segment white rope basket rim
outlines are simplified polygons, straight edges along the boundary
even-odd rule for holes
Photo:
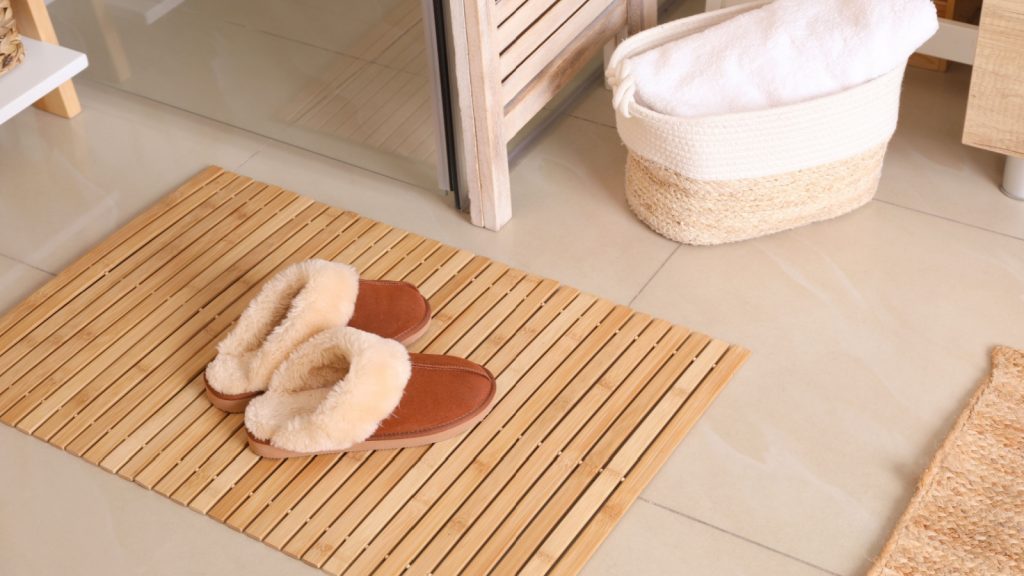
[[[710,180],[753,178],[803,169],[853,156],[889,140],[895,131],[904,66],[841,92],[761,110],[744,111],[695,117],[681,117],[664,114],[645,106],[635,99],[635,79],[630,75],[629,58],[671,41],[699,32],[768,3],[761,1],[680,19],[642,32],[623,41],[612,54],[606,74],[613,96],[618,130],[623,141],[633,153],[692,177]]]

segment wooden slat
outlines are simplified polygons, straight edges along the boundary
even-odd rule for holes
[[[496,20],[499,24],[502,24],[518,10],[527,0],[499,0],[496,4]]]
[[[546,565],[557,559],[557,563],[551,571],[561,573],[577,573],[597,547],[589,544],[595,539],[603,540],[647,484],[662,466],[685,435],[696,423],[700,416],[750,354],[742,348],[730,347],[710,375],[706,376],[701,385],[667,425],[660,430],[656,439],[648,445],[642,457],[624,479],[614,473],[602,476],[603,482],[600,488],[595,487],[593,492],[611,494],[596,512],[585,511],[589,504],[598,504],[582,498],[560,527],[560,531],[550,537],[550,549],[541,551],[528,564],[528,570],[533,573],[547,573]],[[563,550],[561,557],[556,556]]]
[[[535,0],[535,2],[549,8],[524,31],[510,30],[509,25],[498,29],[498,39],[500,47],[500,70],[502,79],[506,78],[543,45],[546,48],[537,55],[541,58],[550,59],[550,54],[556,54],[567,46],[568,42],[561,46],[556,45],[560,41],[553,37],[559,32],[558,38],[570,39],[579,35],[607,5],[608,0],[560,0],[553,4],[547,1]],[[585,5],[588,9],[577,15]],[[591,14],[590,18],[585,17],[587,13]],[[516,15],[524,12],[522,8]]]
[[[521,36],[529,29],[532,34],[536,35],[543,34],[541,40],[551,34],[560,24],[586,0],[535,0],[525,0],[524,4],[507,18],[502,20],[498,26],[497,40],[496,45],[500,53],[504,53],[514,41]]]
[[[199,255],[195,259],[181,258],[167,263],[178,271],[136,303],[135,298],[124,298],[108,311],[116,310],[121,316],[108,327],[98,320],[91,322],[88,328],[67,341],[67,347],[79,350],[61,368],[69,367],[64,373],[74,372],[75,381],[87,384],[86,389],[81,391],[67,381],[68,376],[51,374],[33,390],[41,395],[28,394],[3,416],[25,431],[38,431],[39,437],[48,438],[77,414],[80,409],[111,381],[119,381],[144,354],[163,341],[149,335],[155,327],[170,328],[173,321],[172,315],[183,301],[189,284],[214,286],[226,267],[234,261],[230,257],[218,259],[229,245],[247,238],[254,227],[263,223],[256,219],[248,219],[239,224],[238,219],[245,217],[245,211],[239,211],[202,236],[188,251],[182,250],[178,255]],[[292,201],[279,214],[288,219],[301,209],[305,203]],[[42,400],[38,399],[57,383],[62,383],[59,389]],[[30,413],[18,409],[31,401],[35,406]],[[251,208],[254,213],[267,206],[258,200]],[[211,239],[223,235],[228,240],[215,245]],[[132,295],[146,295],[146,289],[133,288]]]
[[[578,570],[747,355],[744,350],[476,255],[214,168],[203,173],[89,253],[0,320],[0,398],[3,421],[333,574],[460,573],[564,573]],[[487,366],[498,378],[497,404],[486,419],[460,438],[412,449],[298,458],[285,461],[262,460],[247,449],[243,415],[221,413],[205,399],[203,371],[220,340],[265,280],[289,263],[315,257],[352,263],[367,278],[403,279],[418,286],[433,307],[432,324],[413,350],[460,355]],[[394,58],[402,58],[406,49],[396,45]]]
[[[624,4],[615,0],[591,0],[539,47],[505,76],[502,85],[505,119],[505,135],[513,135],[526,123],[516,115],[531,117],[560,90],[569,83],[584,66],[604,48],[627,23],[627,11]]]

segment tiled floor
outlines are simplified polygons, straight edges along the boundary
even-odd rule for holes
[[[81,83],[85,113],[70,122],[30,110],[0,128],[0,309],[8,307],[122,223],[208,163],[214,163],[559,280],[750,347],[755,353],[588,565],[586,574],[862,574],[912,493],[914,482],[986,368],[989,348],[998,343],[1024,347],[1024,204],[1004,198],[996,188],[1000,159],[958,144],[969,71],[958,67],[947,75],[910,71],[900,130],[890,150],[878,200],[850,216],[763,239],[717,248],[680,247],[650,232],[629,215],[621,194],[625,153],[612,126],[608,93],[596,86],[570,115],[558,121],[512,169],[515,220],[499,235],[474,228],[436,192],[424,190],[96,84]],[[211,521],[6,427],[0,429],[0,574],[314,574],[318,572]]]

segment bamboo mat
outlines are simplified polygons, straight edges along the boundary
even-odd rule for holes
[[[746,350],[507,266],[214,167],[208,169],[117,232],[0,319],[0,420],[333,574],[449,574],[577,572],[747,356]],[[430,330],[415,349],[463,356],[486,365],[498,378],[500,400],[486,420],[463,437],[420,448],[274,461],[260,459],[247,450],[241,416],[215,410],[203,396],[203,370],[214,354],[214,347],[265,279],[286,264],[315,257],[352,263],[368,278],[404,279],[419,286],[435,310]]]

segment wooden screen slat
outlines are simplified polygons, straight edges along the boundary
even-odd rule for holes
[[[567,26],[578,27],[571,32],[573,37],[592,21],[582,22],[572,17],[587,3],[599,3],[600,0],[560,0],[552,5],[549,1],[540,3],[551,7],[529,25],[529,29],[517,31],[508,26],[501,27],[498,32],[501,56],[499,57],[501,77],[506,78],[532,54],[549,41],[558,31]],[[558,49],[550,52],[552,54],[557,53]],[[510,21],[515,20],[515,15]],[[600,10],[594,13],[599,14]]]
[[[567,14],[571,14],[584,0],[527,0],[513,13],[498,24],[497,45],[499,52],[504,53],[515,40],[529,30],[535,33],[543,34],[544,39],[550,35],[559,24],[564,23],[566,7],[571,4],[575,4]],[[553,12],[555,13],[553,19],[547,16]],[[560,3],[567,5],[559,7]]]
[[[622,22],[625,23],[625,6],[615,0],[586,0],[582,7],[568,15],[563,24],[544,37],[525,35],[504,54],[500,56],[502,79],[502,89],[506,105],[543,70],[546,68],[578,38],[584,35],[608,8],[617,7],[623,12]]]
[[[620,2],[614,2],[599,15],[591,25],[577,35],[559,52],[549,52],[549,58],[533,57],[506,79],[506,83],[503,87],[503,131],[509,140],[539,111],[569,84],[600,51],[607,41],[613,38],[627,23],[627,8]]]

